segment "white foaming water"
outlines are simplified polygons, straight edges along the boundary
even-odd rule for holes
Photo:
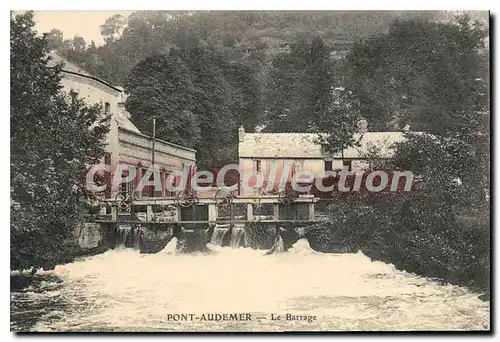
[[[178,239],[175,237],[173,237],[167,244],[164,249],[159,252],[159,254],[175,254],[177,249]]]
[[[489,329],[489,303],[477,299],[478,295],[456,286],[436,284],[425,278],[396,270],[392,265],[372,261],[361,253],[353,254],[326,254],[312,251],[306,239],[301,239],[288,252],[264,256],[265,251],[248,249],[211,246],[215,253],[176,254],[172,252],[176,240],[172,240],[161,253],[153,255],[140,255],[138,251],[127,249],[115,250],[57,267],[54,271],[44,273],[61,277],[63,281],[55,296],[61,303],[68,303],[62,314],[55,308],[44,314],[31,329],[38,331],[209,331],[378,330]],[[199,315],[209,313],[251,313],[252,321],[171,321],[168,315],[183,313]],[[317,316],[313,322],[285,320],[286,314]],[[31,294],[24,293],[31,301],[40,303],[48,294],[43,293]],[[271,314],[282,315],[282,321],[271,321]]]
[[[234,228],[229,232],[231,233],[229,245],[230,247],[235,248],[246,245],[246,237],[244,225],[235,224]],[[225,234],[231,229],[228,223],[224,225],[216,225],[210,242],[211,244],[221,246],[223,242]]]
[[[214,245],[221,245],[224,235],[229,229],[229,224],[225,224],[223,225],[216,225],[214,229],[210,243]]]

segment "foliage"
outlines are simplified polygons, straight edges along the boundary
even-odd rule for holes
[[[443,134],[447,132],[457,132],[467,129],[473,130],[477,128],[474,116],[483,109],[488,96],[488,60],[484,39],[487,35],[487,30],[478,22],[471,22],[467,16],[462,16],[451,22],[446,23],[417,20],[405,21],[395,21],[387,34],[379,35],[355,44],[345,63],[345,87],[355,93],[359,102],[359,108],[375,131],[389,130],[411,124],[412,130]]]
[[[331,88],[334,82],[333,76],[330,72],[330,48],[317,36],[312,42],[302,39],[291,45],[289,52],[283,52],[273,59],[267,78],[265,103],[266,105],[265,130],[269,132],[311,132],[320,123],[320,119],[325,116],[326,108],[331,102]]]
[[[47,66],[49,49],[47,40],[38,37],[33,29],[34,24],[32,11],[11,18],[11,181],[11,269],[23,269],[50,268],[64,259],[71,244],[72,231],[79,222],[86,205],[87,195],[81,175],[104,154],[103,140],[108,131],[107,120],[99,106],[87,107],[80,99],[72,104],[61,90],[60,79],[60,65],[53,68]]]
[[[316,37],[310,42],[303,39],[292,45],[289,52],[281,53],[273,59],[268,73],[265,97],[265,132],[315,132],[324,134],[318,136],[317,142],[324,145],[326,152],[337,153],[355,144],[356,123],[360,118],[355,97],[350,91],[343,91],[343,87],[335,87],[341,80],[341,76],[333,74],[339,70],[338,61],[331,58],[330,53],[332,48],[326,45],[320,37]]]
[[[197,159],[199,167],[220,167],[236,160],[237,128],[243,124],[250,132],[259,120],[259,95],[254,72],[251,67],[225,61],[221,56],[212,50],[199,46],[183,49],[172,49],[168,55],[150,57],[137,65],[132,72],[126,84],[126,91],[130,93],[126,103],[127,110],[131,113],[139,129],[150,132],[153,114],[159,119],[157,127],[157,136],[162,139],[197,149]]]
[[[287,46],[302,38],[309,39],[318,35],[340,55],[351,46],[353,41],[386,31],[394,18],[408,18],[421,17],[432,20],[438,16],[437,12],[401,11],[216,11],[136,11],[127,18],[114,15],[107,19],[101,26],[101,33],[105,41],[104,45],[86,54],[83,63],[78,63],[88,71],[116,84],[123,84],[131,71],[137,63],[151,55],[164,54],[173,46],[179,48],[197,45],[214,47],[230,61],[254,64],[262,71],[272,57],[287,50]]]
[[[350,250],[361,249],[371,257],[393,263],[396,267],[427,276],[443,278],[448,281],[487,287],[489,279],[489,161],[489,124],[486,68],[483,57],[484,29],[476,23],[471,23],[466,16],[452,23],[427,23],[416,21],[395,23],[388,34],[376,37],[355,46],[346,63],[352,69],[350,85],[357,98],[360,111],[371,118],[375,128],[381,128],[393,118],[387,115],[395,114],[395,122],[411,124],[426,132],[406,134],[406,141],[397,144],[392,168],[411,171],[423,179],[424,189],[418,193],[405,196],[388,196],[384,199],[374,194],[361,198],[357,196],[346,197],[332,205],[330,219],[313,233],[344,242]],[[408,44],[408,37],[412,37],[415,44]]]
[[[200,131],[193,113],[193,107],[194,87],[189,72],[181,59],[174,56],[152,56],[139,63],[131,74],[126,85],[126,91],[130,94],[127,99],[126,106],[127,110],[133,114],[136,125],[143,132],[152,132],[152,118],[156,117],[156,136],[174,143],[189,147],[193,147],[200,139]]]

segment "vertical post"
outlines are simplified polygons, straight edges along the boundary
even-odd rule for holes
[[[174,217],[174,221],[181,221],[181,207],[178,205],[174,206],[176,207],[175,215]]]
[[[274,213],[273,218],[275,220],[279,220],[279,203],[274,203],[276,204],[273,204]]]
[[[147,205],[146,220],[147,221],[152,221],[153,219],[153,210],[152,205]]]
[[[232,202],[229,206],[230,217],[231,225],[233,225],[233,221],[235,220],[234,213],[235,215],[234,210],[234,206]]]
[[[111,205],[111,213],[112,219],[113,221],[117,221],[118,215],[117,206],[113,205],[112,207]]]
[[[216,221],[217,219],[217,214],[216,205],[211,203],[212,204],[208,204],[208,220],[211,221]]]
[[[247,206],[247,219],[248,221],[252,221],[254,220],[253,209],[253,205],[252,203],[248,203]]]
[[[314,202],[310,202],[309,205],[309,220],[313,220],[314,218]]]
[[[164,199],[166,196],[166,172],[161,172],[161,195]]]

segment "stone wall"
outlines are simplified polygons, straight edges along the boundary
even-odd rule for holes
[[[100,246],[104,239],[104,236],[102,232],[101,227],[98,223],[83,223],[74,228],[74,233],[75,241],[78,247],[83,251],[92,250]]]

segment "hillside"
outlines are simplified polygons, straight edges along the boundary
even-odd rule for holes
[[[387,31],[391,22],[396,19],[421,18],[431,20],[443,18],[443,12],[399,11],[203,11],[189,12],[157,11],[138,11],[126,18],[116,16],[109,18],[100,28],[106,42],[103,46],[97,47],[92,43],[88,45],[80,36],[71,41],[63,41],[61,36],[55,29],[51,35],[53,46],[68,59],[80,65],[91,72],[115,84],[123,84],[128,74],[137,63],[150,55],[166,53],[172,46],[183,47],[198,44],[209,46],[219,51],[229,60],[248,63],[262,69],[274,55],[286,50],[288,45],[302,38],[320,37],[334,50],[333,54],[341,55],[352,46],[354,41]]]

